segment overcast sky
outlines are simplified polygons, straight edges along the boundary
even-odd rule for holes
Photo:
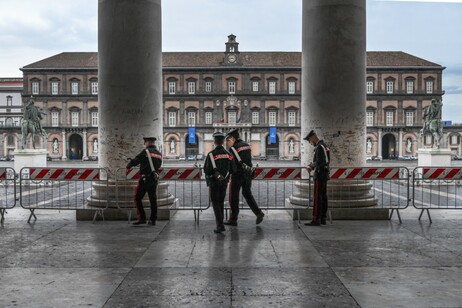
[[[241,51],[301,51],[301,17],[302,0],[163,0],[162,4],[163,16],[163,51],[223,51],[228,34],[236,34]],[[446,93],[443,97],[443,119],[462,124],[462,0],[448,0],[444,1],[432,0],[367,0],[367,51],[403,51],[446,67],[443,73],[443,87]],[[0,77],[22,77],[21,67],[64,51],[97,51],[97,0],[0,0]]]

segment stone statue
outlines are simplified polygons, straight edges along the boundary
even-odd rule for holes
[[[56,154],[59,153],[59,144],[57,139],[54,139],[53,143],[52,144],[52,152]]]
[[[94,154],[98,153],[98,141],[99,140],[95,139],[93,141],[93,153],[96,153]]]
[[[366,153],[368,154],[372,153],[372,143],[370,138],[368,138],[366,144]]]
[[[412,139],[410,138],[407,139],[406,148],[406,152],[408,153],[412,153]]]
[[[27,137],[30,133],[32,136],[32,145],[35,150],[35,136],[37,133],[43,136],[47,136],[41,125],[39,121],[43,119],[43,115],[47,115],[40,108],[36,107],[33,99],[30,99],[25,108],[22,121],[21,122],[21,131],[22,149],[24,149],[26,142]]]
[[[294,143],[293,139],[290,139],[289,144],[289,153],[295,153],[294,144]]]
[[[441,121],[442,111],[442,104],[441,100],[433,99],[430,105],[425,107],[423,111],[423,127],[420,131],[420,135],[421,137],[427,133],[433,134],[433,143],[432,147],[436,148],[440,148],[440,141],[443,135],[443,129]]]
[[[172,139],[170,143],[170,152],[171,154],[175,154],[176,150],[176,145],[174,140]]]

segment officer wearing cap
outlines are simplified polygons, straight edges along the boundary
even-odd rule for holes
[[[215,132],[213,135],[215,147],[207,156],[204,165],[204,171],[209,189],[210,196],[216,220],[216,226],[215,233],[220,233],[226,230],[223,223],[224,215],[224,201],[230,174],[235,171],[232,157],[228,151],[223,147],[225,136],[222,132]]]
[[[252,162],[251,149],[250,145],[243,141],[240,137],[238,129],[237,128],[230,130],[227,134],[227,144],[236,166],[237,172],[232,174],[231,179],[229,197],[229,201],[231,209],[230,219],[224,223],[227,225],[237,226],[238,215],[239,213],[239,193],[242,187],[242,194],[253,213],[256,215],[256,224],[260,224],[263,220],[264,214],[258,206],[251,190],[252,176]]]
[[[329,178],[330,149],[323,140],[320,140],[314,130],[311,130],[304,139],[305,140],[315,147],[313,160],[307,167],[308,172],[314,171],[313,178],[314,176],[314,189],[313,212],[313,218],[311,222],[304,224],[310,226],[320,226],[321,224],[326,225],[326,220],[328,207],[327,192],[327,182]]]
[[[146,216],[142,201],[146,193],[148,193],[151,209],[150,220],[148,223],[155,226],[157,218],[157,195],[158,171],[162,163],[162,154],[157,149],[155,145],[156,137],[143,137],[145,149],[140,152],[135,158],[130,160],[126,167],[128,169],[140,165],[140,178],[135,193],[135,203],[138,219],[133,225],[139,225],[146,224]],[[152,167],[150,166],[152,161]]]

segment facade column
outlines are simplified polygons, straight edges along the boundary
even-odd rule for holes
[[[157,143],[162,148],[163,141],[162,126],[163,119],[162,92],[162,79],[161,0],[99,0],[98,14],[99,102],[99,166],[114,171],[119,168],[125,168],[127,162],[122,156],[135,157],[142,147],[143,143],[143,137],[152,136],[157,137]]]
[[[88,156],[87,146],[88,146],[87,136],[87,132],[85,128],[83,131],[83,155],[81,156],[85,157],[83,156]]]
[[[378,130],[378,141],[377,156],[382,156],[382,130],[380,127]]]
[[[302,14],[302,87],[301,116],[301,138],[305,137],[310,130],[315,130],[321,139],[324,139],[331,148],[331,166],[353,167],[366,165],[365,145],[366,141],[366,86],[366,0],[304,0]],[[376,201],[370,194],[371,185],[368,181],[343,182],[332,180],[328,184],[328,198],[330,208],[347,207],[362,207],[376,205]],[[289,198],[292,204],[308,206],[309,182],[302,181],[297,185],[299,191]],[[301,165],[305,167],[313,158],[313,152],[307,142],[303,140],[306,148],[301,157]],[[346,215],[355,215],[353,211]]]
[[[62,130],[62,160],[66,160],[67,158],[67,144],[66,140],[67,136],[66,135],[66,131],[64,130]]]
[[[399,133],[398,150],[398,156],[403,156],[403,133],[402,129],[399,129]]]
[[[260,144],[260,156],[266,156],[266,140],[265,135],[264,133],[260,133],[260,139],[261,137]]]

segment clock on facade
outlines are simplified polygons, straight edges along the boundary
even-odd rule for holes
[[[237,59],[237,56],[233,54],[231,54],[227,56],[227,59],[228,63],[235,63]]]

